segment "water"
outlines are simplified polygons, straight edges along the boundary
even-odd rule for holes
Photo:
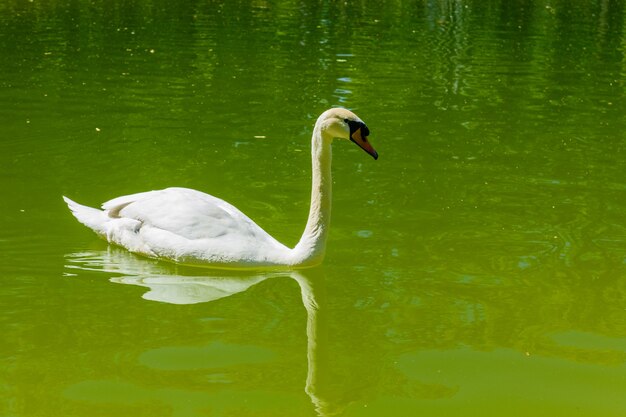
[[[521,1],[361,2],[187,2],[9,1],[0,3],[0,295],[0,416],[331,416],[479,415],[484,416],[623,416],[626,412],[626,99],[626,42],[624,1],[546,2]],[[75,221],[61,200],[61,194],[93,206],[119,195],[174,185],[201,189],[233,203],[281,241],[293,246],[305,225],[309,194],[309,141],[314,118],[331,105],[352,108],[368,125],[381,159],[374,161],[351,143],[335,143],[333,224],[324,266],[296,274],[218,272],[186,268],[137,257],[108,246]]]

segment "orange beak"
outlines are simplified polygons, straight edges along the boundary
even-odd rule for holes
[[[367,140],[367,136],[362,136],[362,128],[360,127],[350,135],[350,139],[369,154],[376,160],[378,159],[378,153]]]

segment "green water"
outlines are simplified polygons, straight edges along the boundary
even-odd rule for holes
[[[6,0],[0,3],[0,416],[464,416],[626,416],[626,25],[625,1],[395,1],[391,2],[251,1],[161,1]],[[330,106],[350,107],[367,123],[380,158],[377,162],[350,143],[335,143],[333,222],[324,266],[296,274],[223,273],[181,267],[138,257],[107,245],[73,218],[61,200],[62,194],[94,206],[115,196],[170,186],[192,187],[228,200],[283,242],[293,246],[302,232],[308,211],[310,163],[309,141],[315,117]]]

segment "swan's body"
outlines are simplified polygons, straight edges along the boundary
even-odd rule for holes
[[[323,257],[330,219],[331,201],[331,143],[334,137],[350,139],[375,158],[379,156],[366,139],[369,131],[363,122],[353,113],[344,109],[329,109],[318,118],[312,136],[312,187],[310,212],[305,230],[298,244],[292,250],[277,241],[238,209],[223,200],[195,190],[183,188],[170,188],[119,197],[104,203],[101,210],[81,205],[63,197],[77,219],[109,242],[122,246],[132,252],[179,263],[229,268],[290,267],[308,267],[320,263]]]

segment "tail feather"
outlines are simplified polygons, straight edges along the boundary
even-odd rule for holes
[[[91,229],[98,234],[102,236],[106,235],[105,225],[109,218],[104,211],[79,204],[68,198],[63,195],[63,199],[73,214],[79,222]]]

